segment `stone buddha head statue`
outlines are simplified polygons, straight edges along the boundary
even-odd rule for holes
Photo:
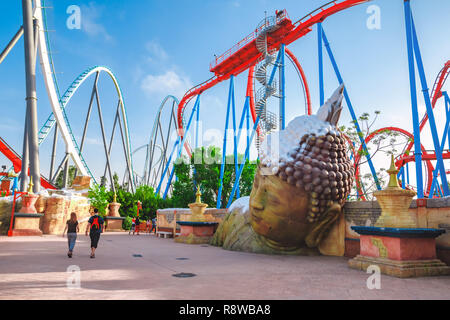
[[[319,110],[316,115],[298,117],[291,121],[285,130],[268,135],[260,150],[260,161],[250,197],[250,219],[253,230],[271,246],[286,250],[306,247],[313,248],[317,247],[338,218],[353,183],[354,168],[347,154],[346,140],[336,125],[341,113],[344,88],[342,84],[332,96]]]

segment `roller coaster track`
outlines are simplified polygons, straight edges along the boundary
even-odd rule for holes
[[[39,33],[39,49],[40,63],[45,83],[51,106],[53,111],[39,131],[38,140],[40,145],[45,139],[56,122],[66,146],[66,151],[71,157],[81,174],[90,176],[95,183],[95,179],[84,158],[77,143],[68,119],[65,109],[70,100],[81,85],[91,74],[102,72],[106,72],[113,81],[119,98],[121,111],[124,127],[126,150],[126,156],[130,166],[129,170],[133,173],[132,164],[132,158],[130,137],[126,111],[124,103],[122,91],[116,77],[111,70],[103,66],[95,66],[86,70],[76,78],[65,92],[63,96],[60,96],[55,74],[53,61],[49,49],[50,42],[47,35],[46,30],[45,8],[41,4],[41,0],[35,0],[35,8],[34,17],[38,21]],[[131,179],[132,186],[134,187],[134,181]]]
[[[65,123],[68,129],[70,136],[70,140],[73,144],[73,148],[75,148],[77,156],[78,154],[87,173],[95,180],[83,157],[70,125],[65,109],[72,97],[82,84],[92,75],[100,72],[104,72],[109,75],[113,82],[119,98],[120,104],[120,108],[125,128],[124,133],[125,133],[125,137],[128,161],[132,165],[131,145],[126,111],[123,99],[122,91],[117,79],[114,74],[109,68],[102,66],[96,66],[89,68],[79,75],[71,84],[59,101],[60,109]],[[51,130],[57,122],[57,119],[53,111],[49,116],[40,130],[38,135],[39,143],[40,144],[46,139]]]
[[[169,141],[169,136],[172,131],[172,127],[176,130],[175,107],[179,105],[179,100],[175,96],[169,95],[164,98],[159,107],[153,126],[151,134],[145,161],[143,177],[143,181],[149,184],[151,183],[150,179],[151,173],[152,168],[158,164],[164,166],[167,160],[167,148]],[[161,120],[161,116],[164,108],[166,104],[171,99],[173,103],[172,108],[170,111],[170,118],[166,137],[164,140],[164,134],[162,131]],[[162,148],[157,144],[158,132],[161,137],[161,144],[163,145],[163,149],[161,153],[161,159],[154,163],[154,155],[155,147]],[[157,176],[161,169],[160,165],[156,174]]]

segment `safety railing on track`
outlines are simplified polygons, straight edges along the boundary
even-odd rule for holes
[[[225,52],[225,53],[218,57],[214,61],[210,63],[210,70],[211,70],[224,61],[230,57],[235,53],[257,38],[258,34],[267,27],[269,23],[275,24],[279,24],[284,20],[289,18],[285,9],[284,8],[277,16],[269,17],[263,20],[263,23],[259,25],[254,31],[244,38],[231,48]]]

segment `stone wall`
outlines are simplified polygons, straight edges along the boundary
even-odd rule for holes
[[[90,216],[90,205],[88,199],[84,197],[75,195],[65,196],[55,194],[47,198],[46,207],[43,218],[41,218],[41,229],[44,234],[62,234],[67,221],[70,217],[71,212],[75,212],[79,221],[80,231],[84,231],[87,225],[87,221]]]
[[[409,209],[417,223],[417,228],[440,228],[448,231],[436,239],[436,243],[438,258],[450,265],[450,197],[445,198],[431,199],[413,200]],[[349,202],[344,205],[344,214],[346,223],[345,246],[345,255],[348,257],[355,257],[359,252],[359,235],[350,228],[353,226],[374,226],[381,213],[381,209],[377,201],[363,202]]]
[[[67,221],[70,217],[71,212],[76,212],[80,226],[80,231],[84,232],[87,225],[87,221],[90,216],[90,206],[88,198],[84,197],[77,193],[65,192],[58,191],[56,192],[51,192],[50,195],[44,194],[40,195],[35,205],[36,209],[38,213],[42,213],[45,215],[40,219],[39,228],[45,234],[62,234]],[[13,197],[0,198],[0,235],[6,235],[9,229],[11,216]],[[16,201],[16,208],[15,212],[19,211],[21,207],[21,201],[20,199]]]

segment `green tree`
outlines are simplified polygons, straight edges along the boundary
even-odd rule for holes
[[[373,193],[378,189],[372,175],[370,172],[362,172],[362,166],[368,163],[366,156],[369,155],[372,162],[377,154],[383,154],[387,160],[391,154],[398,155],[403,151],[398,148],[403,147],[412,140],[408,138],[402,138],[398,132],[387,129],[381,132],[373,138],[367,146],[367,151],[361,148],[361,137],[364,141],[376,130],[372,129],[381,112],[375,110],[373,117],[368,113],[364,113],[357,119],[360,126],[361,132],[358,133],[355,121],[351,121],[349,126],[341,126],[340,129],[349,139],[353,145],[356,154],[359,155],[360,161],[354,166],[360,170],[361,189],[367,200],[374,200]],[[377,177],[381,186],[386,184],[388,177],[385,168],[377,168],[376,173]],[[356,184],[354,184],[350,198],[354,200],[359,199]]]
[[[196,149],[193,153],[190,162],[185,156],[175,164],[175,172],[177,179],[173,184],[172,202],[175,207],[187,207],[188,204],[195,201],[196,185],[200,185],[202,194],[202,202],[206,203],[211,207],[216,207],[219,188],[220,186],[220,175],[222,154],[220,148],[211,146],[206,149],[204,147]],[[230,155],[226,157],[221,200],[222,206],[225,206],[231,193],[236,177],[235,173],[234,156]],[[246,161],[240,180],[240,187],[239,185],[240,196],[246,196],[250,194],[253,182],[257,164]],[[243,155],[238,155],[238,164],[243,160]]]
[[[71,186],[75,177],[76,167],[72,165],[70,165],[69,168],[68,177],[68,181],[67,185],[68,187]],[[64,186],[64,170],[61,170],[56,179],[56,181],[55,185],[58,189],[62,189]]]

